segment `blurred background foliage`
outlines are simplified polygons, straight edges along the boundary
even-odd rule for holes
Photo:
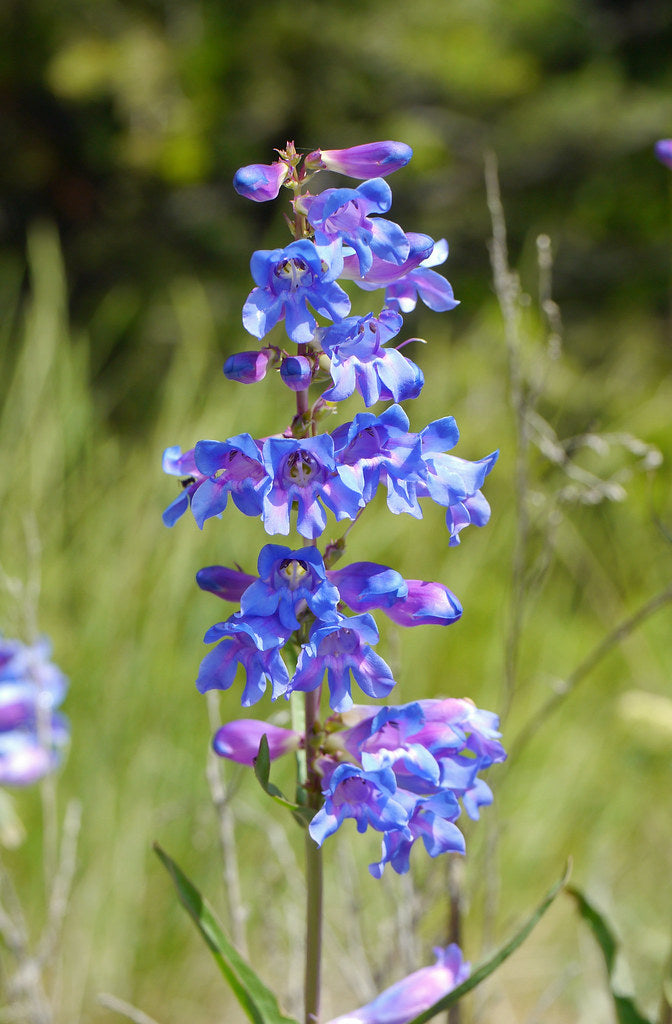
[[[254,568],[260,527],[232,512],[200,533],[190,521],[165,531],[159,517],[177,485],[160,473],[160,453],[169,444],[279,430],[291,416],[291,396],[272,378],[251,389],[226,383],[218,372],[225,354],[250,345],[239,321],[252,249],[282,244],[282,203],[256,206],[235,195],[229,183],[238,165],[269,160],[288,138],[311,150],[392,137],[412,144],[414,161],[392,179],[395,220],[451,242],[446,272],[463,304],[444,318],[420,310],[406,320],[407,334],[426,336],[431,344],[411,354],[425,369],[427,387],[408,411],[415,429],[451,411],[463,431],[459,454],[475,459],[500,446],[502,455],[487,487],[494,520],[449,551],[438,508],[418,524],[378,509],[354,529],[347,555],[389,563],[409,577],[441,578],[459,594],[467,612],[456,627],[401,632],[381,621],[381,648],[400,679],[400,700],[450,692],[502,712],[511,762],[492,779],[497,803],[470,832],[463,883],[466,951],[473,960],[531,906],[573,854],[575,879],[612,917],[630,955],[633,984],[644,1007],[655,1007],[670,939],[670,913],[661,893],[670,876],[670,613],[662,609],[613,646],[517,751],[515,739],[609,632],[670,583],[670,178],[652,156],[653,141],[672,133],[672,8],[665,1],[527,0],[304,1],[300,6],[258,1],[6,0],[0,8],[0,189],[0,445],[0,559],[6,573],[24,579],[41,569],[40,622],[71,681],[72,752],[61,782],[62,797],[79,795],[84,806],[78,873],[54,982],[57,1023],[107,1024],[118,1017],[95,1001],[103,990],[141,1006],[162,1024],[238,1019],[150,850],[157,837],[228,914],[213,810],[203,775],[211,726],[193,685],[205,629],[229,611],[193,585],[194,571],[212,562]],[[417,858],[412,879],[370,881],[364,865],[377,856],[378,840],[342,831],[328,879],[326,1013],[342,1012],[429,958],[429,946],[445,940],[446,865]],[[299,839],[244,773],[230,772],[252,961],[289,1003],[296,998],[301,922]],[[503,1024],[610,1024],[600,965],[567,900],[465,1011],[467,1021]],[[522,276],[514,360],[493,292],[487,244],[491,230],[482,169],[486,151],[497,155],[512,261]],[[15,798],[29,838],[4,858],[35,922],[41,917],[40,798],[30,791]],[[538,235],[552,239],[552,291],[563,318],[561,328],[538,267]],[[3,593],[1,629],[9,635],[24,631],[27,611]],[[525,437],[512,381],[518,372],[525,386]],[[240,713],[233,692],[221,700],[225,718]]]

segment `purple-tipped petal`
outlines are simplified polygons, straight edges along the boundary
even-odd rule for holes
[[[223,368],[224,375],[230,380],[248,384],[258,382],[264,378],[272,352],[269,348],[258,351],[246,351],[234,354],[227,358]]]
[[[360,179],[384,177],[405,166],[412,158],[412,149],[407,144],[393,141],[380,141],[337,150],[316,150],[305,159],[305,166],[309,169],[326,169]]]
[[[219,728],[213,739],[213,749],[220,756],[244,765],[253,766],[258,753],[261,740],[264,734],[268,741],[270,761],[284,754],[298,749],[302,738],[300,733],[289,729],[282,728],[260,720],[247,719],[229,722]]]

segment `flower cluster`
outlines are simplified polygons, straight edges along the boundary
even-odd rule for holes
[[[61,672],[50,660],[50,646],[44,639],[30,646],[17,641],[0,637],[0,784],[12,786],[28,785],[38,780],[53,770],[59,763],[69,738],[69,726],[66,718],[55,710],[61,704],[67,689],[67,680]]]
[[[447,852],[465,853],[464,838],[455,823],[463,808],[472,819],[479,819],[479,808],[492,802],[492,792],[478,773],[505,759],[494,714],[479,709],[468,699],[424,699],[404,705],[379,707],[351,706],[347,712],[327,718],[323,732],[312,741],[318,751],[317,766],[322,779],[323,804],[311,821],[308,832],[319,846],[350,817],[362,833],[369,827],[382,833],[382,858],[368,868],[374,877],[380,877],[387,862],[398,874],[408,872],[410,852],[416,840],[421,838],[430,857]],[[304,740],[299,733],[257,720],[229,722],[218,730],[213,744],[219,755],[252,766],[262,737],[266,734],[271,760],[298,748]]]
[[[419,838],[430,856],[465,850],[456,822],[463,810],[474,819],[493,796],[480,774],[505,757],[494,716],[465,699],[419,700],[404,704],[367,707],[353,703],[352,684],[372,700],[387,701],[398,685],[387,662],[374,649],[380,637],[373,612],[382,612],[400,627],[455,623],[463,613],[459,601],[443,582],[404,578],[395,568],[366,560],[334,568],[344,552],[347,534],[382,488],[389,512],[421,518],[426,500],[445,509],[448,545],[457,545],[467,525],[485,526],[491,513],[482,489],[499,453],[471,461],[453,454],[460,437],[454,417],[446,415],[415,431],[401,403],[418,398],[425,382],[421,368],[401,350],[416,338],[403,338],[404,317],[421,301],[438,313],[457,306],[450,283],[435,269],[448,259],[447,242],[405,230],[389,216],[393,198],[386,177],[405,166],[413,154],[407,145],[387,141],[338,150],[316,150],[303,158],[289,142],[273,163],[241,167],[233,182],[238,194],[265,203],[287,189],[291,195],[293,239],[285,246],[254,252],[250,264],[253,286],[243,306],[242,325],[257,345],[231,355],[223,366],[226,379],[244,384],[258,383],[272,370],[295,397],[295,414],[279,433],[259,438],[245,431],[225,440],[200,440],[188,451],[174,445],[164,452],[164,470],[180,479],[182,490],[162,516],[170,527],[189,509],[199,527],[226,512],[229,498],[243,515],[259,519],[266,534],[286,536],[295,528],[303,545],[264,544],[254,574],[222,565],[207,566],[196,575],[199,587],[238,607],[206,632],[205,642],[215,644],[200,664],[198,690],[228,690],[243,672],[242,706],[250,707],[270,689],[272,699],[305,694],[306,729],[300,732],[253,719],[223,724],[213,740],[218,755],[251,766],[267,743],[271,760],[291,751],[300,752],[309,833],[318,848],[350,817],[362,833],[370,827],[382,834],[382,856],[369,870],[379,878],[387,863],[399,874],[408,870],[411,849]],[[438,966],[418,972],[341,1021],[400,1023],[420,1011],[462,979],[467,968],[453,947],[439,954]],[[319,431],[321,421],[357,392],[365,408],[328,431]],[[361,316],[352,314],[351,288],[383,294],[375,308]],[[357,181],[313,192],[312,181],[325,170]],[[330,712],[323,718],[320,701],[327,689]],[[332,532],[345,521],[340,538]]]

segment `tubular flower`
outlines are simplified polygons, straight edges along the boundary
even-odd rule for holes
[[[262,736],[266,736],[268,742],[270,761],[287,753],[297,750],[302,744],[302,735],[296,731],[279,727],[264,721],[249,719],[238,719],[225,724],[218,729],[213,739],[213,749],[220,756],[241,764],[252,766],[257,756]]]
[[[434,242],[428,235],[410,232],[406,232],[406,238],[409,244],[409,252],[407,258],[399,264],[382,259],[374,254],[371,266],[363,278],[359,272],[359,263],[356,255],[345,255],[343,262],[343,270],[340,276],[344,279],[351,279],[363,290],[372,291],[390,284],[405,277],[409,272],[417,268],[433,252]]]
[[[25,645],[19,641],[0,637],[0,785],[23,786],[34,783],[55,769],[61,760],[69,739],[69,725],[67,719],[56,710],[64,698],[67,688],[67,679],[50,660],[50,644],[44,639],[32,645]]]
[[[326,169],[356,178],[363,179],[379,176],[384,177],[405,166],[412,158],[412,149],[407,144],[391,141],[384,141],[365,144],[338,150],[317,150],[307,156],[305,160],[306,167],[312,170]]]
[[[290,631],[300,628],[297,614],[309,609],[320,622],[337,622],[338,589],[327,579],[322,556],[315,547],[304,547],[297,551],[279,545],[267,544],[261,550],[258,561],[259,578],[250,585],[241,596],[241,615],[245,617],[252,616],[269,617],[277,615],[282,627]]]
[[[398,265],[404,263],[410,252],[410,244],[404,232],[396,223],[378,217],[372,218],[371,214],[385,213],[390,209],[392,198],[391,190],[383,178],[374,178],[353,189],[344,188],[327,190],[316,196],[304,196],[301,205],[306,208],[308,220],[315,229],[315,240],[318,245],[326,245],[339,239],[354,251],[359,262],[360,278],[371,269],[374,254],[382,260]]]
[[[234,189],[242,196],[257,202],[265,202],[276,198],[290,170],[287,164],[281,161],[277,161],[270,165],[260,164],[247,165],[239,169],[236,173],[233,180]]]
[[[214,594],[222,599],[234,602],[239,602],[244,591],[258,578],[240,571],[221,566],[208,566],[198,571],[196,575],[196,582],[201,589]]]
[[[248,384],[258,382],[265,377],[269,362],[273,355],[273,349],[265,348],[257,351],[246,351],[234,354],[227,358],[223,368],[224,376],[230,380]]]
[[[371,1003],[331,1020],[328,1024],[407,1024],[448,994],[469,977],[470,964],[464,961],[458,945],[452,944],[444,948],[435,948],[436,964],[418,970],[384,990]]]
[[[283,318],[289,338],[298,344],[311,342],[317,325],[308,303],[320,314],[332,320],[339,320],[349,312],[350,300],[346,293],[334,280],[340,276],[343,264],[340,242],[327,246],[316,246],[308,240],[298,240],[281,249],[258,251],[253,254],[250,265],[253,278],[257,286],[248,296],[243,309],[243,325],[250,334],[261,339]]]
[[[387,286],[385,293],[386,306],[407,313],[415,309],[419,297],[428,308],[438,312],[444,312],[455,308],[460,302],[454,298],[452,287],[444,277],[430,268],[444,263],[448,255],[448,244],[444,238],[435,243],[432,252],[417,268],[410,271],[401,278]]]
[[[240,434],[224,442],[209,440],[199,441],[194,449],[196,466],[202,475],[202,482],[192,500],[192,514],[201,529],[206,519],[221,514],[226,507],[230,494],[237,508],[245,515],[258,516],[262,513],[263,495],[270,483],[264,468],[260,449],[249,434]]]
[[[357,388],[367,408],[381,400],[401,401],[418,397],[425,380],[420,369],[395,348],[385,349],[383,344],[398,333],[402,325],[402,317],[393,310],[384,309],[377,318],[372,313],[362,318],[350,317],[331,327],[320,330],[318,336],[321,346],[330,358],[330,372],[335,385],[322,395],[326,401],[340,401],[350,396]]]
[[[330,694],[329,702],[333,711],[346,711],[353,703],[350,691],[350,676],[351,672],[361,689],[370,697],[379,698],[387,696],[395,684],[390,668],[369,646],[378,642],[379,636],[375,622],[370,614],[366,613],[350,617],[339,615],[336,622],[322,625],[316,623],[312,628],[308,644],[302,647],[288,694],[298,691],[308,692],[316,689],[321,683],[326,671]]]
[[[309,833],[318,846],[338,829],[346,818],[353,818],[356,822],[358,832],[364,833],[368,826],[383,832],[406,830],[408,818],[407,810],[396,797],[397,788],[394,773],[388,768],[379,766],[374,759],[364,754],[362,768],[352,764],[340,764],[330,772],[323,789],[325,803],[316,813],[309,826]]]
[[[247,679],[241,700],[242,706],[247,707],[257,702],[265,693],[267,682],[271,683],[273,700],[285,693],[289,682],[289,675],[279,652],[279,647],[287,638],[287,634],[274,632],[270,623],[266,620],[237,619],[233,617],[214,626],[206,632],[204,640],[209,643],[220,639],[220,643],[202,660],[197,680],[197,688],[202,693],[212,689],[227,690],[232,685],[239,664],[243,666]]]
[[[346,517],[354,520],[363,501],[355,475],[350,468],[336,463],[332,438],[327,434],[299,441],[285,438],[269,438],[263,444],[263,462],[271,482],[263,497],[263,521],[267,533],[288,534],[290,527],[290,511],[295,500],[298,506],[297,530],[304,537],[314,539],[322,533],[326,525],[326,514],[320,500],[333,512],[339,521]]]
[[[453,593],[444,584],[414,580],[404,580],[399,573],[385,566],[367,562],[357,562],[339,570],[333,570],[328,573],[329,578],[338,588],[341,598],[352,610],[359,612],[380,609],[399,625],[410,626],[425,624],[448,624],[457,620],[462,615],[462,607]]]

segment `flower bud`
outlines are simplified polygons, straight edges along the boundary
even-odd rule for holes
[[[227,359],[223,368],[224,375],[230,380],[248,384],[258,382],[263,379],[266,373],[271,352],[268,348],[257,351],[246,351],[234,354]]]
[[[276,162],[270,165],[256,164],[244,166],[237,171],[233,180],[234,189],[242,196],[256,202],[265,202],[276,198],[289,173],[289,168],[285,162]]]
[[[409,162],[412,156],[412,149],[407,144],[391,141],[382,141],[336,150],[317,150],[307,156],[304,165],[311,170],[327,169],[360,179],[366,179],[386,176],[403,167]]]
[[[276,726],[264,721],[249,719],[230,721],[218,729],[213,740],[213,748],[218,755],[241,764],[252,766],[257,755],[262,737],[266,735],[268,743],[270,761],[298,748],[301,742],[301,736],[298,732]]]
[[[656,142],[655,144],[654,151],[657,158],[668,167],[672,169],[672,139],[664,139]]]
[[[312,365],[310,360],[304,356],[289,356],[282,361],[280,368],[280,375],[284,383],[291,389],[295,391],[301,391],[306,389],[310,385],[312,378]]]

